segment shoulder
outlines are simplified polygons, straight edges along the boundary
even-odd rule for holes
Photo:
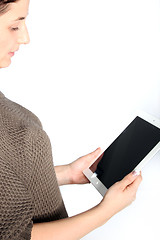
[[[0,114],[1,116],[9,119],[9,118],[11,119],[13,123],[21,123],[29,125],[37,125],[38,127],[42,127],[41,121],[39,119],[35,114],[23,106],[5,97],[4,97],[0,99]]]
[[[32,177],[32,173],[36,163],[42,161],[44,154],[50,154],[51,148],[50,141],[46,133],[43,129],[40,121],[37,116],[27,109],[20,105],[6,98],[2,98],[4,99],[0,99],[0,156],[11,166],[17,174],[20,173],[19,175],[28,182],[31,177]]]

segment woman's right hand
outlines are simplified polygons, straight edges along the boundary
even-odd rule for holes
[[[140,184],[142,180],[141,172],[140,175],[136,175],[134,171],[126,176],[120,181],[111,186],[107,192],[103,199],[99,205],[99,206],[105,213],[105,207],[112,217],[114,215],[129,205],[134,201],[136,197],[136,193]]]

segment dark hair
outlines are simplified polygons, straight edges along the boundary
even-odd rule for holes
[[[17,0],[0,0],[0,15],[8,11],[9,9],[9,4],[11,3],[19,1]]]

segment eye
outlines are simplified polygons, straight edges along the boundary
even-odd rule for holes
[[[17,27],[13,28],[10,29],[13,31],[18,31],[20,29]]]

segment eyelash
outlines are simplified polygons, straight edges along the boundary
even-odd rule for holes
[[[17,27],[13,28],[10,29],[13,31],[18,31],[20,29]]]

